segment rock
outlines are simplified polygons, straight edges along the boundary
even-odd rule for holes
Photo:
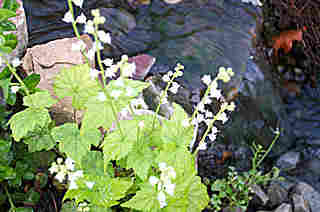
[[[268,196],[259,185],[252,185],[251,187],[253,191],[254,195],[252,200],[252,204],[258,206],[265,206],[269,200],[269,197]]]
[[[268,205],[273,208],[274,207],[279,205],[283,202],[287,201],[288,199],[288,191],[282,186],[278,183],[274,182],[268,187],[267,192],[268,196],[270,201],[269,201]]]
[[[136,68],[133,78],[139,80],[144,80],[145,78],[148,74],[151,68],[154,64],[156,60],[156,58],[146,54],[141,54],[143,55],[139,55],[132,57],[129,58],[128,61],[130,63],[134,62],[136,66]]]
[[[312,212],[316,212],[320,211],[320,193],[313,189],[313,187],[306,183],[302,182],[298,183],[291,189],[292,193],[294,193],[302,195],[304,199],[305,200],[309,202],[310,208]]]
[[[293,204],[294,212],[310,212],[310,207],[308,201],[305,200],[302,195],[300,195],[295,193],[291,195],[291,199]]]
[[[222,212],[246,212],[244,210],[239,207],[234,207],[230,208],[232,207],[226,207],[228,208],[223,208]]]
[[[292,206],[289,204],[284,203],[282,204],[278,207],[276,207],[278,208],[273,211],[275,212],[292,212]]]
[[[297,165],[300,160],[300,153],[298,152],[287,152],[287,153],[283,155],[277,160],[276,165],[278,167],[281,169],[285,169],[288,170],[296,168]]]

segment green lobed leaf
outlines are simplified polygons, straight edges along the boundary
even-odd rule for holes
[[[8,18],[15,17],[16,15],[16,13],[8,9],[2,8],[0,8],[0,22],[7,20]]]
[[[28,150],[29,152],[33,152],[45,150],[49,150],[53,148],[54,147],[56,143],[55,141],[50,134],[39,134],[37,133],[30,137],[23,140],[24,143],[28,144]]]
[[[12,135],[15,140],[18,141],[29,133],[39,128],[41,128],[47,126],[51,121],[51,119],[49,115],[48,110],[43,108],[28,108],[23,111],[19,112],[12,116],[8,123],[10,124],[10,127],[12,131]]]
[[[148,140],[141,138],[140,137],[139,141],[136,141],[133,146],[132,150],[128,155],[127,164],[127,168],[133,168],[135,172],[141,179],[146,180],[148,176],[148,172],[152,164],[154,164],[155,158],[156,156],[149,145],[147,144]]]
[[[168,196],[168,206],[163,210],[166,212],[201,212],[207,205],[209,201],[209,197],[207,193],[207,187],[201,183],[201,177],[193,175],[195,176],[192,176],[181,178],[176,181],[176,184],[174,196]]]
[[[190,177],[196,175],[196,171],[195,168],[193,155],[186,149],[179,148],[174,151],[170,152],[165,151],[161,151],[157,159],[157,163],[164,162],[169,166],[175,167],[174,168],[176,172],[177,178],[185,178]]]
[[[27,96],[26,95],[23,99],[25,107],[26,106],[28,106],[32,108],[48,108],[52,106],[53,104],[57,103],[57,100],[53,99],[49,92],[50,91],[44,90],[46,91],[37,92],[34,94]]]
[[[103,176],[105,175],[104,170],[104,166],[103,155],[101,152],[95,151],[89,151],[82,159],[81,166],[84,172],[84,174],[90,174],[98,176]]]
[[[111,94],[113,90],[121,91],[121,92],[120,96],[116,98],[117,109],[120,109],[128,105],[132,99],[136,98],[142,91],[144,89],[148,87],[150,83],[148,83],[141,81],[129,79],[121,77],[120,77],[116,80],[111,81],[108,85],[108,90]],[[123,83],[118,83],[121,82]]]
[[[93,205],[107,208],[119,204],[118,200],[119,200],[126,196],[126,191],[131,187],[133,183],[129,181],[123,179],[115,178],[110,178],[106,176],[85,175],[84,177],[77,180],[78,188],[69,190],[65,193],[64,199],[70,198],[71,199],[75,198],[77,203],[84,201],[89,201]],[[92,188],[88,188],[86,184],[88,182],[93,182],[94,184]]]
[[[132,150],[133,142],[130,137],[131,136],[126,136],[122,137],[118,129],[116,131],[107,135],[104,140],[103,148],[104,160],[105,162],[109,162],[111,160],[119,160],[124,157]]]
[[[58,74],[54,83],[54,91],[57,96],[62,99],[66,96],[72,96],[72,106],[79,110],[84,109],[89,97],[97,96],[100,89],[100,87],[97,81],[91,79],[90,72],[90,67],[86,64],[82,64],[80,65],[76,65],[70,68],[66,68],[61,70],[59,74]]]
[[[186,148],[189,144],[193,137],[193,128],[191,125],[187,127],[182,126],[182,121],[188,119],[188,115],[185,112],[182,107],[176,104],[172,104],[174,105],[174,112],[170,120],[165,119],[163,124],[161,136],[160,136],[164,143],[175,143],[177,147],[179,147]]]
[[[86,134],[80,134],[80,132],[75,123],[65,123],[65,124],[54,128],[52,131],[52,135],[54,139],[58,142],[59,142],[59,150],[62,152],[66,153],[67,156],[71,158],[75,161],[79,163],[81,163],[82,158],[87,154],[90,149],[91,145],[92,144],[96,144],[99,142],[100,136],[94,132],[90,135]]]
[[[126,202],[120,205],[123,207],[130,208],[132,208],[138,210],[150,212],[155,212],[160,211],[160,205],[158,200],[157,199],[157,194],[158,196],[157,190],[148,183],[145,183],[142,187],[140,191],[137,191],[136,195],[133,198]]]
[[[98,98],[95,98],[97,97],[91,98],[88,104],[86,104],[87,108],[87,110],[82,121],[81,131],[89,131],[92,129],[102,127],[106,129],[109,129],[112,125],[112,121],[113,123],[116,119],[116,118],[113,113],[111,106],[111,102],[107,101],[102,102],[96,99]]]

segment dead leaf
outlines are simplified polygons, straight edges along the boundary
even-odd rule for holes
[[[278,50],[281,48],[283,49],[286,54],[292,49],[292,42],[296,40],[297,41],[302,41],[303,37],[302,38],[303,32],[304,31],[306,31],[306,27],[302,27],[304,28],[301,30],[290,30],[281,32],[280,35],[272,37],[273,43],[274,54],[277,58],[278,54]]]

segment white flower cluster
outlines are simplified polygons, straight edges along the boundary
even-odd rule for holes
[[[50,168],[49,167],[49,171],[51,174],[55,174],[56,173],[55,177],[59,182],[63,183],[63,182],[66,178],[68,176],[69,185],[69,189],[77,189],[78,187],[76,183],[76,180],[81,177],[83,177],[83,171],[81,170],[74,171],[75,169],[75,161],[70,158],[67,158],[63,164],[63,158],[59,158],[58,157],[57,162],[53,162]],[[93,182],[87,181],[86,184],[89,189],[92,189],[95,183]]]
[[[181,77],[183,74],[182,70],[184,69],[184,66],[179,63],[178,63],[176,67],[175,68],[175,72],[169,71],[162,77],[162,80],[167,83],[168,83],[166,88],[165,90],[161,92],[160,97],[161,95],[161,104],[167,104],[168,102],[168,98],[167,100],[168,95],[167,94],[167,90],[168,90],[174,94],[176,94],[177,93],[180,86],[177,82],[174,82],[174,79],[178,77]]]
[[[96,50],[100,50],[103,48],[101,44],[102,41],[102,43],[111,44],[111,38],[110,33],[107,33],[102,30],[98,30],[98,26],[99,24],[103,24],[105,21],[105,17],[101,16],[99,11],[100,10],[96,9],[91,11],[93,16],[94,16],[93,20],[87,20],[86,16],[83,13],[74,20],[73,14],[72,13],[70,9],[67,13],[66,12],[63,19],[62,20],[67,23],[74,23],[85,24],[84,32],[95,36],[97,40],[95,42],[93,46],[86,54],[86,56],[91,60],[95,59],[94,58]],[[73,44],[72,45],[72,50],[77,51],[82,51],[86,48],[86,44],[81,40],[79,40],[79,41]],[[83,4],[83,0],[72,0],[72,2],[77,6],[81,8]]]
[[[256,6],[262,6],[262,2],[259,0],[242,0],[242,2],[247,3],[251,3]]]
[[[227,122],[228,118],[225,110],[232,111],[236,108],[234,102],[229,103],[225,101],[221,93],[221,90],[218,89],[218,85],[217,81],[220,80],[224,82],[228,82],[234,74],[231,68],[220,67],[219,72],[216,78],[212,80],[210,75],[204,75],[202,78],[202,82],[208,86],[207,92],[203,98],[196,107],[196,111],[192,121],[191,119],[191,124],[196,125],[204,121],[211,129],[211,133],[207,135],[210,140],[213,141],[216,139],[216,136],[219,131],[215,126],[212,126],[214,121],[218,120],[223,122],[223,124]],[[222,102],[219,112],[215,115],[211,112],[205,109],[205,104],[212,104],[212,97]],[[206,142],[200,142],[198,149],[203,150],[207,148]]]
[[[159,168],[161,172],[160,177],[160,179],[154,176],[151,176],[149,179],[149,183],[153,186],[157,186],[158,195],[157,198],[159,202],[160,206],[160,208],[167,206],[166,198],[166,194],[168,194],[172,196],[174,195],[175,185],[170,181],[176,178],[176,172],[175,172],[173,167],[167,165],[166,163],[162,162],[163,163],[159,163]]]

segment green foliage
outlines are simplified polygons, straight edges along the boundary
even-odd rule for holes
[[[279,133],[277,133],[275,138],[267,151],[264,150],[261,145],[257,145],[253,144],[253,149],[254,156],[252,160],[252,168],[250,171],[239,174],[236,172],[234,167],[230,167],[230,171],[228,174],[227,178],[215,180],[211,185],[211,189],[214,193],[211,198],[210,202],[212,206],[215,210],[220,210],[225,207],[239,207],[245,210],[247,209],[249,202],[252,198],[254,193],[252,187],[256,185],[266,186],[269,181],[276,180],[283,180],[279,176],[280,170],[274,167],[269,173],[264,174],[260,171],[256,170],[262,161],[264,159],[279,136]]]
[[[4,180],[14,179],[16,177],[16,173],[12,167],[10,167],[10,151],[11,143],[10,141],[0,140],[0,182],[2,182]]]
[[[51,122],[51,118],[50,117],[47,109],[32,108],[28,108],[25,110],[20,112],[13,115],[9,122],[12,133],[13,138],[17,141],[19,141],[30,133],[40,128],[42,128],[46,126]]]
[[[87,101],[89,97],[93,97],[98,95],[98,93],[101,89],[97,81],[91,79],[90,72],[90,68],[86,63],[81,65],[77,65],[70,68],[66,68],[61,70],[57,76],[54,85],[54,91],[57,96],[61,99],[67,96],[72,97],[72,105],[76,110],[84,109]]]
[[[55,141],[59,143],[59,150],[62,152],[66,153],[66,155],[74,160],[79,163],[81,163],[82,158],[89,152],[91,144],[92,145],[97,145],[99,141],[100,137],[99,131],[97,129],[80,135],[80,131],[75,123],[67,123],[63,125],[56,127],[52,130],[52,135],[55,140]]]
[[[78,187],[77,189],[68,190],[63,199],[72,198],[76,198],[76,204],[85,201],[89,201],[93,205],[106,208],[113,206],[118,204],[121,198],[125,197],[127,190],[132,186],[132,182],[125,179],[113,178],[106,176],[97,176],[89,174],[82,178],[77,181]],[[92,182],[96,182],[91,189],[88,189],[86,182]]]

